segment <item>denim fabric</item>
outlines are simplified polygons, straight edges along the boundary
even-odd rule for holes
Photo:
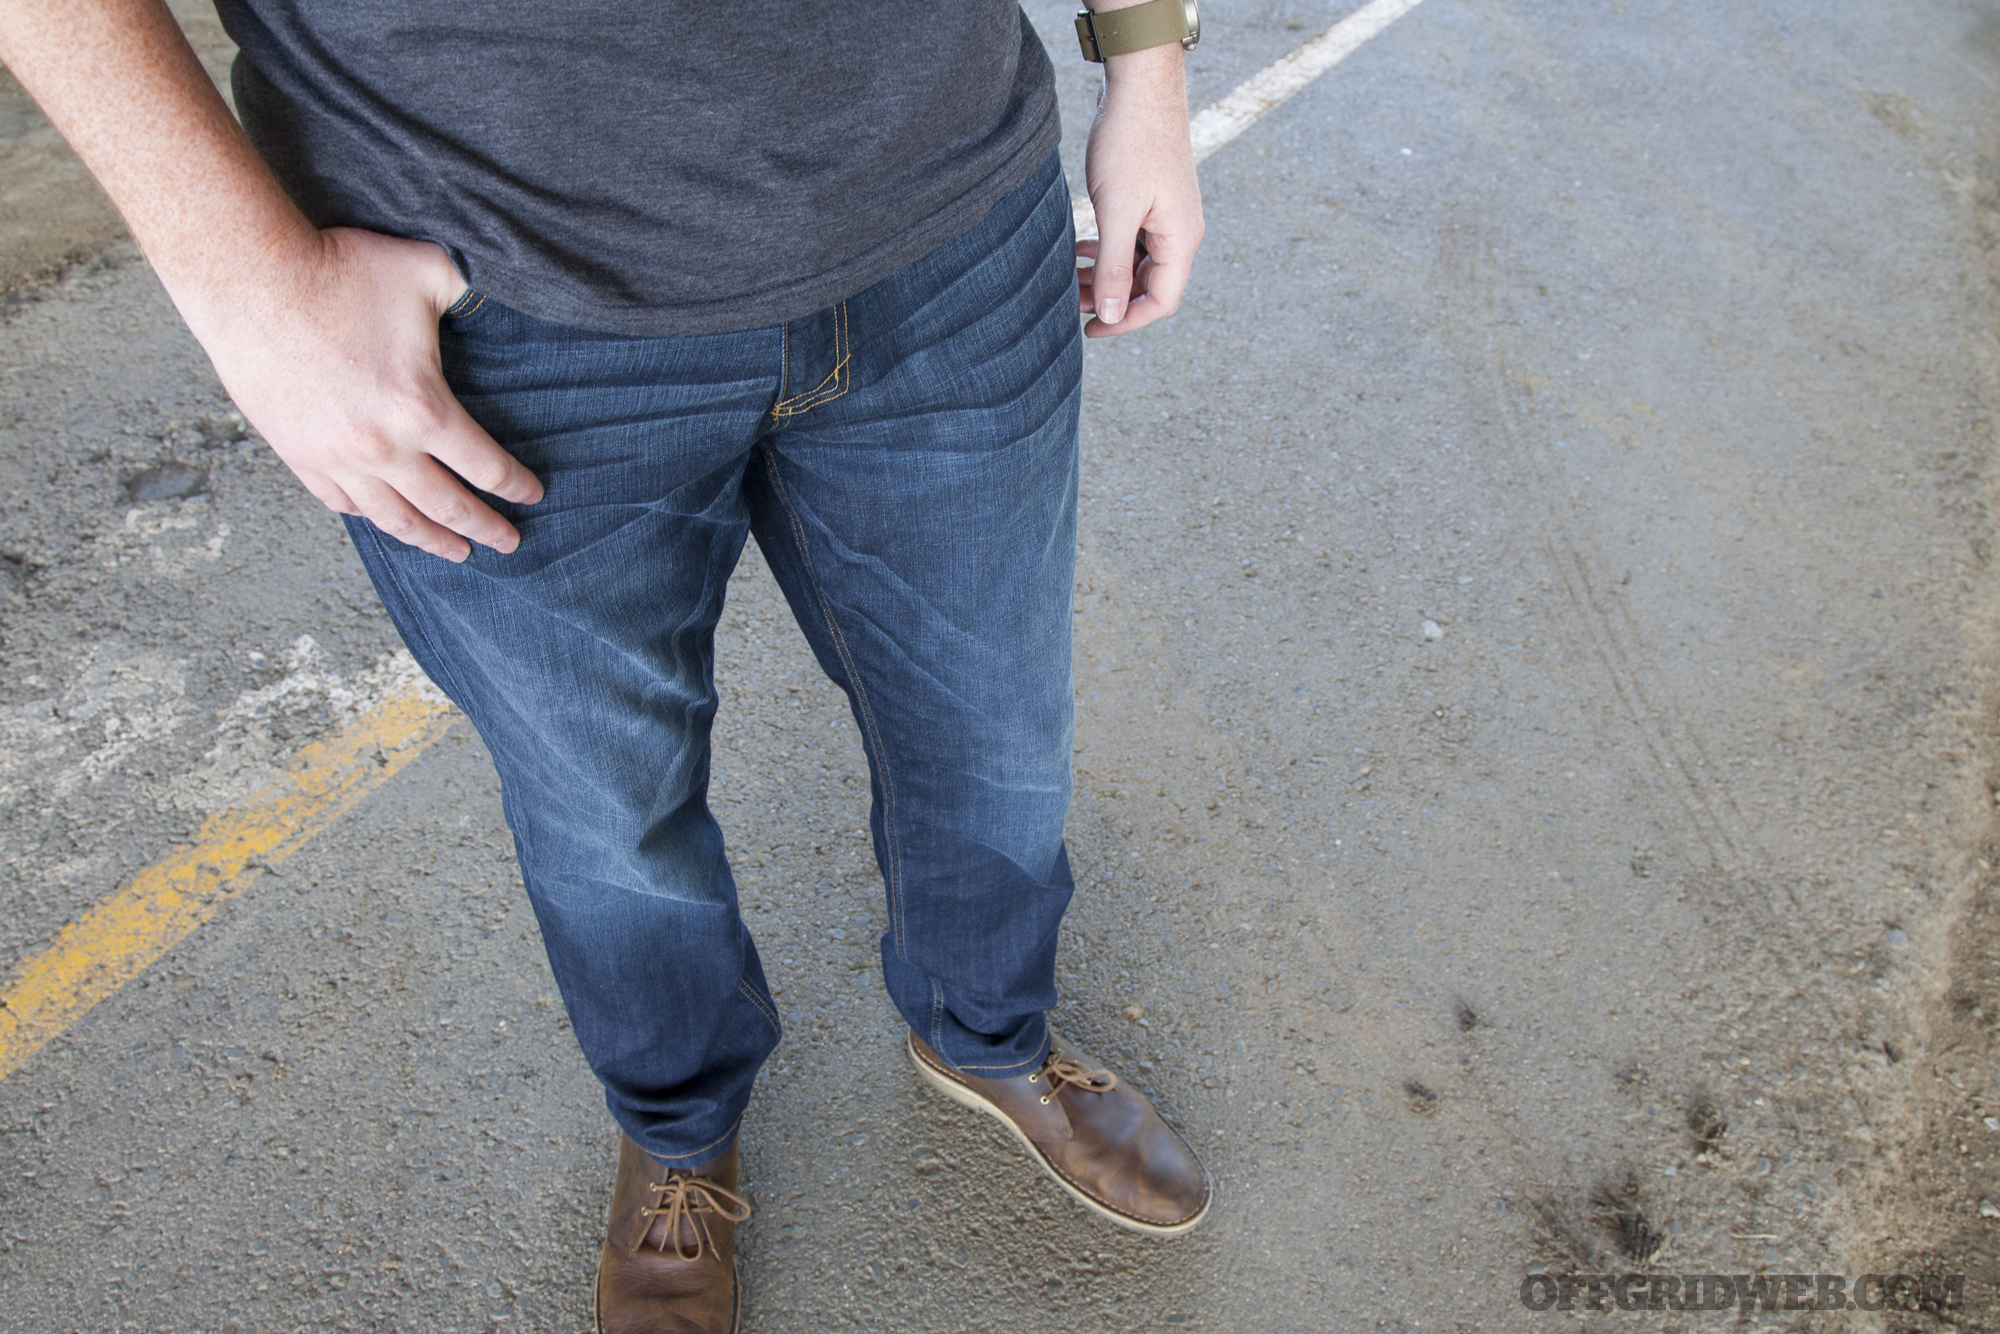
[[[1044,1055],[1058,925],[1074,888],[1061,835],[1071,791],[1070,627],[1075,536],[1080,350],[1066,185],[1054,157],[975,228],[850,299],[805,320],[736,334],[641,339],[560,327],[471,296],[440,325],[445,374],[469,412],[546,483],[546,499],[531,507],[492,501],[523,533],[515,554],[480,549],[462,566],[431,558],[354,519],[349,530],[390,613],[419,662],[474,722],[496,760],[521,867],[576,1034],[622,1128],[669,1166],[698,1166],[727,1148],[759,1067],[780,1038],[780,1018],[738,904],[721,833],[707,806],[714,631],[745,536],[754,534],[824,670],[847,694],[871,767],[873,843],[889,897],[883,978],[902,1016],[952,1063],[989,1076],[1031,1069]]]

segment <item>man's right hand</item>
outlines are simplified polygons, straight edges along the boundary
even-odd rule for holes
[[[345,228],[315,233],[307,254],[270,267],[281,280],[259,282],[238,301],[191,301],[183,311],[239,409],[312,493],[335,512],[364,516],[389,535],[445,559],[463,561],[472,541],[508,553],[519,544],[518,530],[463,484],[519,504],[542,499],[540,480],[494,441],[460,406],[441,375],[438,319],[466,288],[444,251],[434,245]]]
[[[436,322],[465,286],[440,247],[351,229],[316,231],[278,185],[213,87],[162,0],[5,0],[0,3],[0,56],[102,183],[243,413],[314,495],[336,511],[365,516],[393,537],[447,559],[466,560],[473,542],[512,552],[519,532],[463,484],[524,505],[541,499],[542,484],[463,412],[441,375]]]

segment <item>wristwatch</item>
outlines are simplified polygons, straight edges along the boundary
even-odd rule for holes
[[[1102,13],[1084,9],[1077,14],[1075,24],[1085,60],[1100,64],[1105,58],[1177,42],[1185,49],[1192,49],[1199,41],[1200,27],[1197,0],[1147,0],[1143,3]]]

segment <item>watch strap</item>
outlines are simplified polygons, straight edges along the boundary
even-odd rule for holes
[[[1084,58],[1098,64],[1107,56],[1121,55],[1158,46],[1184,43],[1189,34],[1184,0],[1149,0],[1143,3],[1100,13],[1085,9],[1077,15],[1075,23]]]

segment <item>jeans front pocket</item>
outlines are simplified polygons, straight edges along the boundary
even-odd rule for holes
[[[441,313],[440,322],[449,322],[455,327],[460,327],[484,308],[488,299],[476,289],[468,286],[465,292]]]

